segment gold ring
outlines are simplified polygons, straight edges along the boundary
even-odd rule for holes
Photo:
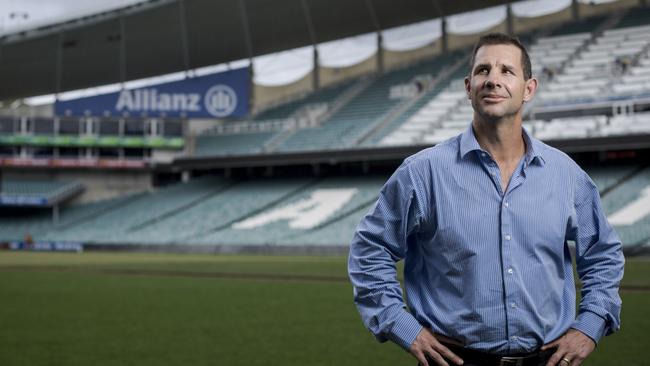
[[[565,362],[570,365],[571,364],[571,360],[567,359],[569,358],[564,357],[560,360],[564,362]]]

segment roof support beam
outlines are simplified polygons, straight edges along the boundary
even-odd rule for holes
[[[320,89],[320,70],[319,55],[317,47],[318,42],[309,7],[306,0],[301,0],[301,3],[304,17],[308,28],[313,49],[313,61],[312,82],[312,86],[314,90]]]
[[[383,38],[381,33],[382,29],[377,16],[372,0],[365,0],[366,7],[369,13],[377,34],[377,52],[376,56],[377,60],[377,69],[379,73],[383,73],[384,69],[384,57]]]
[[[63,31],[59,31],[57,39],[56,59],[55,72],[55,95],[58,100],[58,95],[61,91],[62,87],[63,60],[64,35]]]
[[[512,10],[511,3],[506,4],[506,30],[507,34],[512,35],[510,36],[514,35],[514,23],[513,14]]]
[[[445,13],[443,8],[438,0],[431,0],[433,6],[435,11],[439,16],[441,20],[441,51],[444,55],[448,52],[449,48],[448,43],[447,22]]]
[[[449,49],[448,40],[447,25],[447,21],[446,17],[442,17],[441,20],[441,31],[442,53],[444,54],[448,53]]]
[[[120,19],[120,38],[119,63],[119,69],[120,81],[122,90],[126,81],[126,77],[127,67],[126,62],[127,58],[126,45],[126,35],[125,14],[121,14]]]
[[[574,21],[578,21],[580,18],[579,9],[579,5],[578,0],[572,0],[571,8],[572,14],[572,18]]]
[[[181,48],[183,55],[183,62],[186,73],[189,73],[191,66],[189,50],[189,42],[188,37],[186,17],[185,4],[185,0],[179,0],[178,3],[180,31],[181,33]]]
[[[244,35],[244,41],[246,45],[251,67],[252,69],[252,65],[254,54],[249,22],[247,11],[245,3],[245,0],[239,0],[238,2],[240,6],[240,13],[241,19]]]

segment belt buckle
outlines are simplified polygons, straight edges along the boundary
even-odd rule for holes
[[[522,357],[501,357],[499,364],[499,366],[523,366],[524,358]]]

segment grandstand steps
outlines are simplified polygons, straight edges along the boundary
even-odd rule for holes
[[[410,109],[425,99],[429,97],[428,93],[439,87],[439,85],[447,81],[467,63],[469,57],[461,57],[449,67],[438,73],[428,88],[419,94],[418,97],[407,100],[404,102],[399,104],[368,131],[357,140],[355,145],[360,146],[374,136],[380,133],[384,129],[392,125],[395,121],[401,117]]]
[[[373,83],[374,79],[375,78],[369,77],[362,79],[355,83],[348,89],[333,101],[332,106],[328,111],[328,113],[323,117],[322,121],[327,121],[331,116],[335,114],[347,104],[354,99],[365,90]]]
[[[259,207],[227,221],[212,228],[181,238],[184,241],[190,241],[198,237],[211,234],[229,228],[235,223],[256,215],[271,208],[272,207],[289,200],[293,197],[302,193],[312,188],[320,183],[322,179],[318,178],[307,182],[307,183],[294,189],[275,199]]]
[[[636,174],[630,176],[615,187],[602,197],[602,202],[603,208],[609,219],[611,224],[613,225],[625,247],[630,248],[644,248],[650,239],[650,216],[646,202],[648,198],[648,192],[650,189],[650,164],[644,167],[636,170]]]
[[[97,210],[89,213],[78,219],[73,221],[55,225],[53,229],[57,231],[67,230],[73,227],[85,224],[102,216],[118,210],[130,204],[147,196],[147,192],[143,192],[108,200],[113,202],[103,205]]]
[[[229,189],[239,183],[234,181],[229,184],[217,187],[194,199],[163,212],[152,218],[127,228],[126,232],[134,232],[142,229],[177,215],[181,215],[186,211],[191,209],[202,202]]]
[[[614,183],[605,187],[602,189],[599,187],[601,198],[607,197],[610,192],[614,190],[639,174],[645,169],[649,167],[643,165],[636,168],[630,169],[630,171],[617,178]]]
[[[332,230],[338,232],[348,232],[352,235],[353,231],[343,229],[340,224],[346,224],[342,221],[351,220],[354,226],[361,220],[363,213],[369,210],[372,205],[377,201],[377,196],[370,199],[346,210],[318,225],[302,233],[293,233],[283,237],[279,238],[279,242],[287,242],[296,243],[304,240],[304,244],[309,242],[309,239],[300,239],[315,236],[323,236],[330,237],[326,235],[318,235],[317,233],[319,232]],[[344,245],[348,243],[338,243],[333,240],[329,245]]]
[[[360,80],[354,83],[333,100],[326,113],[318,118],[317,126],[326,123],[329,118],[335,114],[348,103],[370,86],[373,79],[369,77]],[[299,129],[294,129],[290,130],[284,131],[275,135],[264,144],[263,149],[264,152],[273,152],[281,145],[295,134]]]
[[[598,37],[602,35],[606,31],[604,30],[612,29],[617,26],[626,15],[627,11],[618,11],[605,18],[607,19],[603,22],[596,28],[592,32],[592,42]]]
[[[281,144],[287,139],[295,133],[295,129],[288,129],[277,133],[268,140],[263,144],[262,151],[267,153],[275,150],[275,148]]]

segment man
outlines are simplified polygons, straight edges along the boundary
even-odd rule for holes
[[[354,287],[354,299],[365,324],[380,341],[392,340],[407,350],[423,365],[518,365],[577,366],[592,352],[601,337],[619,329],[621,303],[618,291],[624,264],[620,241],[603,214],[597,188],[584,171],[565,154],[531,137],[522,127],[522,106],[536,94],[537,80],[531,76],[530,58],[518,39],[502,34],[490,34],[480,38],[475,46],[465,86],[474,111],[472,124],[463,134],[407,158],[383,187],[376,204],[359,224],[350,248],[349,274]],[[582,286],[582,299],[576,316],[572,260],[567,241],[575,242],[575,259]],[[396,262],[405,259],[404,279],[409,311],[405,307],[399,282],[396,278]]]

